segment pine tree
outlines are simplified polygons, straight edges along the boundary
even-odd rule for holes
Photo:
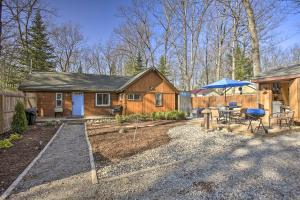
[[[246,55],[242,52],[240,48],[238,47],[235,52],[236,64],[235,72],[235,76],[237,80],[249,80],[252,76],[253,78],[253,69],[252,64],[250,58],[246,57]]]
[[[54,69],[54,64],[51,60],[54,58],[53,53],[53,49],[48,40],[48,35],[46,32],[46,28],[42,20],[42,17],[39,10],[37,10],[36,14],[29,32],[30,38],[29,45],[30,53],[30,57],[32,64],[32,70],[35,71],[53,71]]]
[[[125,67],[126,75],[133,76],[143,71],[144,69],[145,71],[145,66],[144,68],[142,58],[140,53],[138,53],[137,57],[134,61],[134,59],[130,59],[126,62]]]
[[[26,124],[28,123],[27,120],[25,112],[25,109],[23,103],[19,101],[16,105],[15,108],[15,112],[13,116],[13,120],[11,126],[12,126],[12,130],[17,133],[21,133],[20,134],[27,130],[28,125]]]
[[[168,66],[166,62],[166,58],[163,56],[161,56],[159,62],[158,70],[165,76],[168,77],[170,75],[170,71]]]
[[[137,74],[143,71],[145,68],[144,69],[142,58],[140,53],[139,51],[134,67],[134,73]]]

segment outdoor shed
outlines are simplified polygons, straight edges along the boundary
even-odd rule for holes
[[[150,68],[132,77],[88,74],[55,72],[37,72],[30,74],[27,78],[18,88],[26,93],[35,93],[37,97],[38,116],[43,117],[54,117],[57,115],[64,117],[79,116],[88,116],[111,115],[113,108],[122,106],[122,114],[129,114],[138,113],[142,114],[163,111],[175,110],[177,107],[177,98],[178,90],[155,68]]]
[[[264,108],[266,112],[266,117],[273,113],[280,112],[282,108],[289,107],[294,111],[294,117],[296,122],[300,122],[300,64],[291,66],[283,67],[277,69],[273,69],[260,74],[251,81],[258,84],[258,98],[259,106]]]

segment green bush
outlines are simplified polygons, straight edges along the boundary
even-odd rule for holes
[[[118,123],[122,123],[122,116],[118,114],[116,116],[115,114],[115,119],[117,122]]]
[[[115,118],[117,122],[117,123],[121,123],[128,122],[129,121],[129,117],[127,116],[125,116],[117,114],[115,117]]]
[[[21,139],[23,137],[21,135],[17,133],[14,133],[10,135],[9,140],[11,142],[16,141]]]
[[[11,123],[12,129],[13,131],[20,134],[27,130],[28,126],[28,123],[26,117],[25,110],[24,106],[22,102],[18,101],[15,107],[15,112],[13,118],[12,125]]]
[[[0,140],[0,149],[9,148],[13,146],[13,145],[9,139],[3,139],[5,140]]]
[[[175,111],[159,112],[155,112],[151,113],[151,119],[154,120],[178,120],[185,119],[185,114],[184,112],[173,110]]]
[[[43,125],[45,127],[53,127],[54,125],[54,123],[50,121],[46,121]]]

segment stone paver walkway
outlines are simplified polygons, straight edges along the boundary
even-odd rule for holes
[[[83,184],[91,184],[89,153],[84,130],[84,124],[65,124],[62,128],[51,144],[44,153],[18,185],[11,196],[12,200],[18,198],[23,199],[30,199],[34,198],[31,193],[34,189],[36,194],[39,190],[38,198],[53,199],[57,198],[56,194],[51,192],[51,186],[57,186],[56,193],[58,188],[65,190],[73,185],[74,181]]]

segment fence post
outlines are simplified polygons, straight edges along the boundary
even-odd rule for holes
[[[4,111],[3,106],[4,102],[3,104],[4,98],[4,94],[2,93],[0,93],[0,133],[1,135],[4,131]]]

